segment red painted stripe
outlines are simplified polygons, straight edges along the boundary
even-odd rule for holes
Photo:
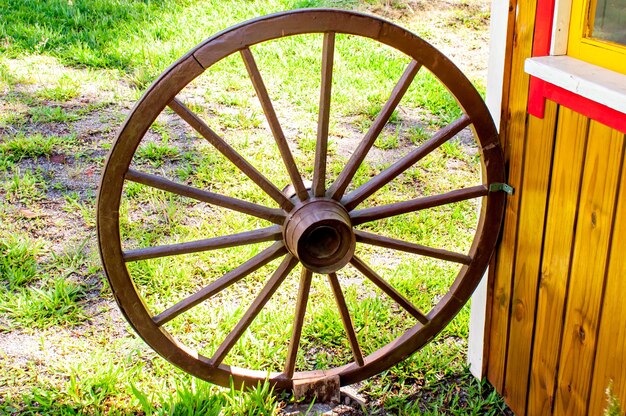
[[[530,82],[528,104],[528,113],[533,115],[543,120],[545,109],[545,98],[544,85],[547,83],[531,75]]]
[[[545,56],[549,54],[555,5],[555,0],[537,0],[537,7],[534,32],[532,56]],[[544,118],[545,102],[545,94],[543,90],[544,82],[531,76],[529,89],[528,112],[529,113],[539,118]]]
[[[537,6],[533,44],[533,49],[532,56],[545,56],[549,55],[553,25],[555,5],[555,0],[537,0]]]
[[[589,118],[595,120],[612,128],[626,134],[626,114],[562,88],[533,77],[531,79],[531,96],[529,100],[528,113],[543,119],[543,108],[545,105],[544,98],[549,99]],[[532,99],[533,94],[537,94],[541,100],[541,104],[539,107]]]

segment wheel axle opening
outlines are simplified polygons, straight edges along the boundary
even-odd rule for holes
[[[336,254],[341,244],[341,237],[338,231],[332,227],[323,225],[314,229],[304,237],[303,249],[309,253],[310,255],[319,259],[325,259],[331,257]]]
[[[342,268],[349,262],[353,255],[356,243],[349,216],[344,207],[334,200],[324,198],[309,200],[296,209],[288,218],[284,227],[284,235],[287,248],[295,256],[310,270],[317,273],[332,273]]]

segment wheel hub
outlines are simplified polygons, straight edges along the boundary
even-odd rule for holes
[[[331,199],[322,198],[315,198],[307,201],[299,206],[288,216],[284,226],[284,240],[289,251],[295,256],[310,270],[317,273],[330,273],[335,272],[345,266],[353,256],[356,242],[349,216],[344,207],[339,203]]]

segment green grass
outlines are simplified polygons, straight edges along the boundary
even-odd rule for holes
[[[76,98],[80,93],[80,82],[68,75],[62,75],[53,86],[43,88],[36,93],[37,97],[48,100],[63,102]]]
[[[236,416],[240,415],[269,416],[277,414],[279,407],[279,401],[269,383],[260,383],[252,388],[232,385],[230,389],[220,389],[208,383],[191,378],[177,375],[175,384],[171,389],[165,385],[163,390],[143,391],[140,385],[120,382],[125,377],[139,378],[128,367],[127,363],[99,365],[94,359],[88,368],[79,365],[69,370],[67,387],[60,391],[43,387],[36,388],[26,396],[26,404],[23,410],[37,414],[56,415],[70,415],[93,414],[97,415],[118,414],[122,410],[116,407],[116,400],[120,399],[120,390],[132,398],[134,413],[155,416],[192,416],[197,415],[216,416],[223,415]],[[100,355],[94,358],[106,359]]]
[[[80,217],[88,227],[95,227],[96,223],[95,218],[95,206],[93,198],[90,200],[74,193],[64,194],[65,205],[62,209],[68,213],[78,214]]]
[[[8,235],[0,239],[0,279],[5,286],[10,290],[14,290],[37,279],[38,271],[37,260],[42,248],[42,243],[27,237]]]
[[[0,310],[18,327],[30,329],[38,328],[43,329],[58,325],[69,326],[77,325],[86,319],[80,303],[84,295],[84,288],[80,285],[68,280],[62,276],[54,280],[46,287],[40,288],[32,286],[27,288],[21,289],[16,293],[6,293],[0,294]]]
[[[0,188],[5,192],[7,201],[12,202],[19,202],[27,204],[42,200],[45,196],[47,188],[47,183],[40,172],[31,170],[22,171],[19,167],[15,169],[10,177],[2,183]]]
[[[77,121],[78,115],[70,112],[59,106],[41,106],[39,107],[35,107],[30,110],[31,121],[35,123],[65,122]]]
[[[374,147],[384,150],[389,150],[398,148],[399,144],[399,132],[397,131],[392,133],[384,134],[384,133],[379,136],[374,143]]]
[[[613,385],[612,380],[606,390],[607,402],[607,406],[604,412],[604,416],[619,416],[624,414],[622,406],[618,398],[615,394],[613,390]]]
[[[138,159],[147,161],[154,166],[157,167],[161,166],[166,161],[170,161],[178,159],[179,152],[177,148],[166,143],[156,144],[153,142],[149,142],[138,149],[137,155]]]
[[[23,134],[19,134],[9,138],[0,144],[0,157],[8,160],[12,162],[18,162],[25,158],[47,157],[51,155],[53,150],[63,139],[56,136],[45,136],[41,133],[37,133],[29,136]]]
[[[56,0],[42,2],[35,0],[6,0],[0,4],[0,14],[5,18],[0,28],[0,51],[10,57],[16,57],[23,53],[49,54],[59,58],[66,64],[101,68],[115,68],[127,71],[138,85],[144,86],[172,62],[208,35],[235,23],[258,15],[289,8],[292,2],[273,0],[252,5],[243,1],[223,3],[206,0],[199,2],[169,0],[128,2],[119,0],[78,0],[71,2]],[[204,11],[199,16],[196,10]]]
[[[10,357],[0,377],[0,413],[68,415],[91,414],[193,415],[198,414],[276,414],[291,398],[274,393],[269,384],[219,388],[185,375],[154,353],[126,327],[115,306],[100,265],[95,234],[95,192],[104,157],[133,102],[163,69],[207,36],[250,17],[296,7],[340,7],[364,10],[377,1],[273,0],[268,2],[164,0],[122,2],[118,0],[0,0],[0,92],[7,95],[0,111],[0,336],[23,337],[25,358],[45,352],[53,357],[46,361]],[[434,342],[400,364],[364,382],[362,393],[369,397],[368,413],[383,408],[391,414],[498,414],[503,404],[488,386],[475,382],[463,364],[469,311],[466,306]],[[331,108],[328,183],[345,167],[351,145],[368,130],[409,61],[407,57],[367,39],[338,34]],[[181,93],[182,101],[280,189],[290,182],[245,68],[237,53],[213,66]],[[322,35],[306,35],[251,47],[302,175],[312,180],[315,153]],[[119,214],[123,249],[204,239],[268,226],[268,222],[126,181]],[[277,204],[171,112],[167,111],[154,122],[133,158],[133,167],[202,189],[270,206]],[[430,73],[422,69],[372,150],[348,189],[356,188],[425,141],[440,127],[461,115],[455,101]],[[267,243],[217,251],[127,263],[128,269],[151,312],[159,312],[210,283],[264,249]],[[278,259],[164,326],[180,342],[209,356],[233,327],[279,263]],[[455,189],[478,181],[480,166],[469,145],[453,139],[362,203],[363,207],[377,206]],[[226,358],[227,364],[277,371],[284,365],[299,276],[298,268],[290,275]],[[350,266],[338,273],[362,350],[368,354],[392,341],[416,322]],[[477,219],[476,203],[466,202],[362,225],[362,229],[431,246],[467,251]],[[459,271],[456,265],[359,244],[358,255],[427,313],[436,303]],[[315,275],[297,365],[300,371],[350,363],[352,356],[327,278]],[[481,23],[462,14],[454,14],[455,23],[470,29]],[[407,11],[396,2],[389,2],[399,12]]]

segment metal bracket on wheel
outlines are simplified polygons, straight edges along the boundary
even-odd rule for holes
[[[499,183],[495,182],[497,183],[491,183],[489,186],[489,192],[496,192],[503,191],[507,193],[509,195],[513,195],[515,190],[513,187],[505,183]]]

